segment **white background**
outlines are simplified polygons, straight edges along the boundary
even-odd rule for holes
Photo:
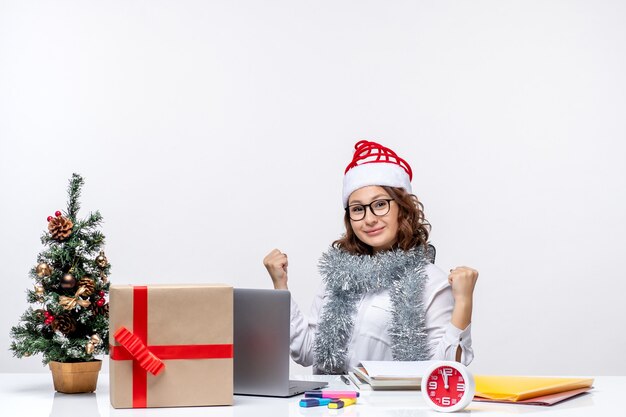
[[[65,208],[67,183],[73,171],[84,175],[83,214],[100,209],[114,284],[224,282],[241,287],[270,288],[270,281],[262,265],[263,255],[276,246],[290,255],[289,283],[295,300],[307,311],[319,281],[316,266],[319,255],[342,233],[341,179],[357,139],[377,140],[397,151],[414,166],[414,191],[424,203],[441,269],[467,264],[480,270],[473,322],[476,373],[592,375],[626,375],[623,299],[626,288],[623,260],[626,230],[626,145],[626,3],[618,1],[212,1],[15,1],[0,1],[0,372],[46,372],[38,358],[12,359],[8,331],[26,308],[25,289],[33,287],[27,272],[35,262],[48,215]]]

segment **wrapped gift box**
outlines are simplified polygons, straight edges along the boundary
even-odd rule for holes
[[[110,286],[110,397],[113,408],[177,407],[188,406],[233,405],[233,289],[229,285],[192,285]]]

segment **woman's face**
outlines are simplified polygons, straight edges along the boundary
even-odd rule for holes
[[[397,204],[394,200],[389,202],[389,212],[384,215],[378,216],[373,213],[371,207],[366,206],[377,200],[391,199],[388,193],[380,186],[368,186],[356,190],[349,197],[348,203],[349,209],[351,205],[359,204],[365,206],[365,216],[362,220],[356,221],[351,219],[350,223],[357,238],[377,251],[389,249],[396,243],[398,228],[398,217],[399,209]]]

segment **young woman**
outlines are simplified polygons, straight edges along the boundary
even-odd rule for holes
[[[471,323],[473,292],[478,276],[477,270],[463,266],[452,269],[448,275],[434,265],[434,248],[428,244],[430,225],[425,219],[422,205],[411,191],[412,172],[408,163],[391,150],[375,142],[361,141],[356,144],[354,158],[345,171],[343,186],[344,219],[346,232],[321,258],[319,268],[324,279],[307,318],[292,299],[290,353],[296,362],[304,366],[314,365],[314,373],[342,374],[363,360],[424,360],[431,359],[456,360],[468,365],[472,360]],[[263,261],[276,289],[288,289],[288,259],[286,254],[274,248]]]

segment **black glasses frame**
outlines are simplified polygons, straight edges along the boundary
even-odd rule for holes
[[[385,216],[389,213],[391,205],[390,203],[395,200],[391,199],[377,199],[368,204],[352,204],[345,208],[345,210],[349,218],[353,221],[360,221],[364,219],[366,215],[366,208],[370,207],[369,208],[371,213],[376,216],[379,217]],[[376,214],[372,206],[374,204],[381,201],[387,201],[387,211],[382,214]],[[363,214],[360,218],[356,219],[352,217],[350,212],[350,208],[355,206],[359,207],[363,207]]]

